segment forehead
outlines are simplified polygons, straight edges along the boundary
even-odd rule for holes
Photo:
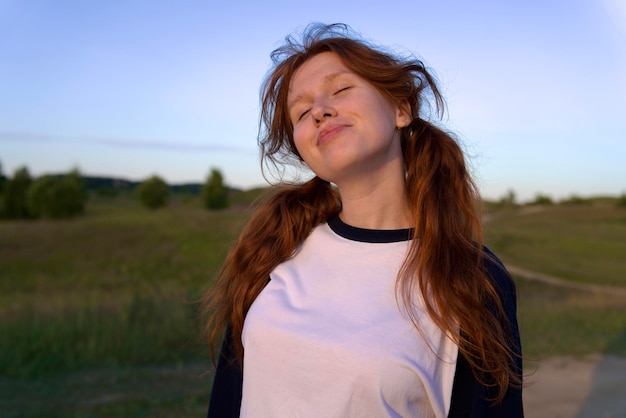
[[[348,73],[353,74],[345,65],[338,55],[332,52],[322,52],[310,58],[306,61],[294,72],[289,85],[289,96],[300,94],[302,89],[315,83],[328,82],[337,76]]]

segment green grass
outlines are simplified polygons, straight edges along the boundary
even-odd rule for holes
[[[193,200],[174,202],[165,210],[147,211],[124,198],[100,201],[89,206],[85,217],[70,221],[2,222],[0,226],[0,407],[1,417],[131,417],[202,416],[206,409],[210,388],[210,376],[201,376],[212,369],[207,347],[202,339],[197,314],[197,300],[210,285],[227,251],[248,215],[247,211],[237,210],[209,212],[198,208]]]
[[[0,335],[0,373],[9,376],[40,376],[85,368],[179,362],[202,354],[196,311],[198,298],[207,289],[247,214],[240,211],[211,212],[182,205],[152,212],[133,207],[103,205],[92,209],[86,217],[72,221],[0,222]]]
[[[211,383],[211,376],[206,374],[206,364],[187,364],[177,366],[141,367],[97,369],[52,376],[36,379],[12,379],[0,378],[0,415],[4,418],[27,418],[44,417],[48,418],[85,417],[111,418],[126,417],[200,417],[206,415]]]
[[[16,295],[37,296],[43,294],[47,297],[88,290],[109,291],[124,291],[164,283],[172,283],[179,287],[191,289],[208,286],[247,213],[229,211],[211,212],[179,205],[166,210],[146,211],[137,208],[109,207],[94,208],[86,217],[72,221],[0,222],[0,298],[9,303]]]
[[[607,353],[626,357],[626,298],[616,295],[593,293],[580,290],[558,288],[538,282],[515,278],[518,288],[518,317],[522,339],[524,354],[530,359],[537,359],[550,355],[582,355],[592,353]]]
[[[245,205],[257,197],[259,190],[239,193],[237,203],[229,210],[211,212],[200,209],[198,199],[188,196],[159,211],[146,211],[125,197],[92,199],[83,218],[67,221],[0,222],[0,417],[187,417],[205,415],[211,383],[209,352],[201,339],[196,300],[209,288],[228,248],[250,214]],[[581,282],[626,286],[626,212],[607,204],[548,206],[543,211],[521,215],[511,208],[490,214],[494,217],[487,223],[487,244],[509,264]],[[517,278],[519,290],[519,317],[525,353],[532,359],[551,354],[579,355],[596,352],[626,355],[626,301],[615,295],[598,296],[587,292],[553,287]]]
[[[502,211],[490,214],[490,219],[485,225],[485,241],[506,263],[528,269],[578,282],[626,287],[626,210],[607,204],[561,206],[560,205]]]
[[[573,282],[626,287],[626,210],[617,207],[612,200],[587,201],[584,205],[561,205],[534,207],[509,208],[491,212],[485,226],[486,242],[506,264],[518,266],[528,270],[549,274]],[[539,358],[551,354],[579,355],[597,352],[626,355],[626,300],[623,296],[557,287],[517,278],[519,290],[519,319],[525,353],[531,357]]]
[[[94,296],[80,308],[75,307],[64,312],[43,314],[31,308],[25,308],[20,314],[0,322],[0,333],[3,337],[0,341],[0,369],[7,377],[39,377],[96,367],[115,367],[151,364],[163,364],[180,363],[195,357],[200,357],[203,347],[199,337],[195,306],[186,295],[174,288],[168,292],[162,287],[160,291],[152,290],[133,295],[128,302],[119,302],[119,306],[113,307],[110,300],[103,303]]]
[[[556,205],[552,206],[511,208],[491,212],[485,226],[486,242],[506,264],[518,266],[528,270],[549,274],[573,282],[626,287],[626,210],[616,207],[611,200],[588,201],[583,205]],[[626,355],[626,300],[623,296],[550,286],[542,283],[516,278],[519,289],[519,318],[525,354],[534,359],[553,354],[581,355],[595,352]]]

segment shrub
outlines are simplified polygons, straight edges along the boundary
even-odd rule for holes
[[[205,183],[202,188],[201,194],[204,205],[207,209],[220,209],[228,206],[228,189],[224,184],[223,176],[218,169],[212,169]]]
[[[84,214],[87,197],[80,175],[75,169],[70,174],[60,177],[47,175],[39,178],[33,183],[28,192],[28,203],[30,212],[36,217],[43,217],[53,219],[72,218]]]
[[[40,177],[32,184],[27,193],[27,201],[29,210],[33,215],[35,217],[44,216],[44,212],[52,205],[52,191],[56,185],[57,181],[53,176],[49,175],[44,176]]]
[[[13,177],[5,183],[4,195],[3,216],[10,219],[26,219],[32,217],[28,206],[27,197],[28,190],[32,183],[32,179],[27,168],[24,166],[16,170]]]
[[[574,194],[569,197],[569,198],[561,200],[560,204],[571,205],[584,205],[591,204],[591,201],[588,199],[586,199]]]
[[[505,195],[500,198],[499,202],[498,202],[501,207],[513,207],[517,206],[517,197],[515,192],[513,189],[509,189]]]
[[[552,205],[553,201],[551,197],[540,193],[538,193],[535,198],[535,200],[530,204],[539,205]]]
[[[137,188],[136,194],[141,204],[148,209],[156,209],[164,206],[167,204],[169,197],[169,188],[166,182],[156,175],[154,175],[143,181]]]
[[[7,179],[3,172],[2,168],[2,164],[0,162],[0,195],[2,195],[4,190],[4,187],[6,183]]]

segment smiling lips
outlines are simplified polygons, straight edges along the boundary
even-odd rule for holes
[[[327,142],[349,126],[348,124],[336,124],[332,125],[329,125],[325,127],[319,132],[317,140],[317,146],[321,145]]]

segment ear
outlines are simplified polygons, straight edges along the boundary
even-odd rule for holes
[[[396,128],[400,129],[405,127],[410,124],[412,119],[408,102],[404,102],[399,104],[396,109]]]

